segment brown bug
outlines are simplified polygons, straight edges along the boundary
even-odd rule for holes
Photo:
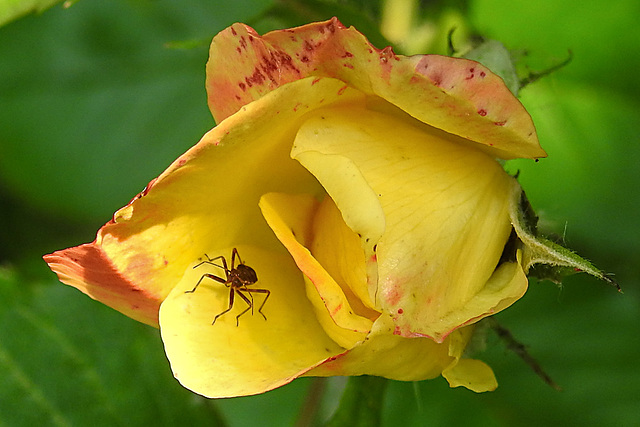
[[[218,318],[232,309],[234,302],[234,296],[236,293],[247,303],[248,307],[236,317],[236,326],[239,326],[239,318],[251,308],[252,316],[254,312],[253,293],[262,293],[267,294],[258,311],[266,321],[266,315],[261,311],[270,295],[270,291],[266,289],[252,288],[247,287],[254,284],[258,281],[257,275],[254,269],[248,266],[242,261],[236,248],[232,249],[231,266],[229,270],[226,260],[224,256],[219,256],[212,259],[205,253],[207,260],[199,263],[193,267],[194,269],[204,264],[211,264],[224,270],[226,278],[222,278],[210,273],[203,274],[192,290],[186,291],[184,293],[193,293],[205,278],[209,278],[217,281],[229,288],[229,305],[227,309],[216,315],[212,323],[213,326]],[[216,264],[215,260],[221,260],[222,265]],[[240,264],[235,266],[236,256]],[[249,294],[248,298],[245,293]]]

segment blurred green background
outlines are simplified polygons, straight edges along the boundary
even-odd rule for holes
[[[265,395],[217,401],[205,400],[181,388],[172,377],[157,331],[133,321],[58,282],[41,259],[42,254],[93,240],[97,229],[214,124],[206,105],[204,70],[210,37],[235,21],[251,23],[259,32],[337,16],[346,24],[356,26],[378,45],[385,43],[379,31],[381,5],[377,2],[242,0],[231,1],[83,0],[66,9],[58,5],[42,13],[24,16],[0,28],[0,426],[45,425],[215,425],[223,420],[230,426],[293,426],[309,388],[318,384],[306,378]],[[448,2],[424,2],[413,25],[424,30],[427,23],[451,26],[501,41],[523,57],[523,70],[540,71],[562,61],[573,51],[572,63],[522,90],[521,99],[533,117],[548,159],[510,162],[507,169],[520,172],[520,179],[547,232],[564,236],[566,244],[607,271],[614,272],[625,294],[583,275],[568,277],[561,289],[548,282],[532,282],[528,295],[496,318],[522,342],[564,391],[550,388],[489,332],[487,350],[479,356],[493,367],[500,385],[497,391],[478,395],[463,389],[450,389],[443,378],[419,383],[390,383],[384,411],[384,425],[439,426],[640,425],[640,227],[637,220],[640,213],[640,25],[640,1],[471,0]],[[334,406],[344,382],[338,378],[327,382],[319,416],[326,416]],[[8,8],[11,0],[0,0],[0,20]],[[444,54],[443,39],[428,50]]]

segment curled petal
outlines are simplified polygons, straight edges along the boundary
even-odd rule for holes
[[[293,217],[292,212],[299,216],[305,215],[304,207],[305,203],[304,196],[295,196],[271,193],[262,197],[260,204],[263,214],[269,225],[280,241],[287,249],[304,275],[308,297],[312,304],[318,319],[329,336],[343,347],[348,348],[365,338],[371,327],[372,321],[358,314],[354,311],[344,290],[312,255],[307,248],[300,244],[293,233],[295,225],[302,220],[293,219],[290,224],[284,221]]]
[[[291,154],[318,178],[343,214],[345,221],[376,253],[379,282],[370,284],[375,307],[393,316],[397,328],[395,333],[405,336],[426,336],[440,342],[453,330],[502,309],[522,295],[528,282],[519,264],[495,270],[511,230],[508,209],[508,195],[515,181],[504,172],[497,162],[485,154],[441,137],[438,133],[427,133],[402,118],[363,109],[351,108],[318,112],[301,125]],[[380,237],[378,227],[356,227],[350,222],[350,218],[366,217],[371,204],[357,203],[366,194],[372,194],[384,213],[385,223],[384,234]],[[362,176],[345,186],[342,177]]]
[[[367,268],[370,263],[374,269],[376,265],[376,259],[365,261],[365,252],[362,247],[361,237],[348,227],[344,220],[342,215],[330,197],[325,197],[316,214],[313,224],[313,241],[311,247],[312,254],[339,284],[347,296],[355,312],[372,320],[376,319],[380,314],[376,309],[368,289],[369,280],[375,283],[375,279],[367,275]]]
[[[361,33],[352,28],[346,28],[335,18],[330,21],[315,23],[292,29],[275,31],[260,37],[252,28],[242,24],[236,24],[223,31],[214,38],[207,67],[207,85],[209,105],[216,120],[221,121],[245,105],[286,84],[310,76],[319,76],[336,78],[366,94],[384,99],[424,123],[478,143],[493,155],[507,159],[521,157],[533,158],[547,156],[539,144],[534,126],[530,116],[500,78],[479,63],[469,60],[431,55],[404,56],[395,54],[390,48],[380,50],[372,46]],[[219,67],[221,61],[230,66]]]

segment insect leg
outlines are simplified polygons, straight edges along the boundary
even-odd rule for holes
[[[235,288],[231,287],[229,295],[229,305],[227,309],[215,316],[214,321],[213,319],[212,325],[214,325],[217,319],[221,316],[229,311],[233,308],[234,300],[234,289]]]
[[[212,274],[207,273],[207,274],[202,275],[198,282],[196,284],[193,289],[185,291],[185,293],[191,293],[195,292],[195,291],[200,284],[205,278],[209,278],[217,281],[224,284],[227,284],[227,280],[221,278]]]
[[[231,263],[231,269],[233,270],[235,266],[235,261],[236,255],[239,261],[239,264],[244,264],[240,257],[239,253],[236,248],[233,248],[232,252]]]
[[[250,296],[253,293],[263,293],[267,294],[260,307],[258,311],[264,318],[267,321],[266,317],[262,311],[262,309],[270,295],[270,291],[266,289],[246,289],[246,291],[250,292]]]
[[[193,267],[194,269],[204,264],[210,264],[220,268],[223,268],[226,272],[228,271],[227,264],[226,260],[224,256],[219,256],[212,259],[209,258],[207,254],[204,255],[208,259],[205,261],[203,261],[199,263]],[[213,262],[219,259],[221,259],[223,265],[219,265]]]
[[[238,295],[248,304],[248,307],[236,317],[236,321],[237,325],[235,326],[239,326],[239,317],[246,313],[249,309],[253,309],[253,303],[239,290],[237,290]],[[248,291],[250,290],[246,289],[244,290]]]

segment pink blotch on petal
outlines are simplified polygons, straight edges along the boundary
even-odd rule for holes
[[[371,56],[375,55],[382,66],[380,72],[388,77],[391,70],[391,61],[400,60],[390,47],[380,50],[373,47],[355,30],[347,28],[335,18],[328,21],[315,23],[291,29],[274,31],[260,37],[252,28],[243,24],[235,24],[217,35],[211,45],[210,59],[207,65],[207,88],[209,105],[215,119],[219,122],[235,112],[244,105],[287,83],[314,75],[350,80],[343,77],[337,67],[353,70],[360,66],[358,62],[364,60],[371,63],[370,58],[359,58],[353,51],[345,49],[351,43],[355,44],[359,56],[363,48]],[[240,57],[232,63],[225,62],[223,66],[219,61],[230,56],[231,51],[237,53],[239,47],[241,51]],[[364,39],[365,46],[360,45]]]
[[[343,304],[341,303],[334,307],[331,313],[331,316],[334,317],[338,311],[342,310]]]
[[[452,58],[436,55],[424,55],[416,67],[416,71],[427,77],[437,86],[447,93],[456,96],[461,99],[465,98],[476,106],[476,110],[480,116],[490,116],[494,118],[493,122],[506,122],[508,117],[522,110],[522,106],[514,96],[502,96],[496,100],[496,94],[505,93],[503,79],[492,73],[487,73],[487,69],[482,65],[474,61],[459,58],[455,58],[455,64]],[[458,66],[465,63],[469,63],[467,67]],[[482,79],[475,79],[477,74]],[[486,108],[490,104],[492,108]]]
[[[243,24],[236,24],[216,36],[212,42],[207,70],[207,88],[209,108],[218,123],[251,102],[288,83],[311,76],[335,78],[369,95],[378,96],[399,107],[414,117],[430,125],[461,137],[486,145],[493,143],[497,150],[491,154],[504,159],[522,157],[543,157],[547,154],[540,148],[530,116],[500,78],[475,61],[432,55],[404,56],[395,54],[391,48],[378,49],[371,45],[364,36],[353,28],[346,28],[334,17],[329,21],[314,23],[291,29],[274,31],[260,36],[251,28]],[[242,55],[237,54],[237,47],[242,47]],[[227,61],[230,56],[238,57],[233,61]],[[475,117],[468,116],[473,112],[479,112]]]
[[[389,306],[394,306],[398,304],[404,295],[402,287],[397,285],[393,286],[386,285],[384,288],[385,289],[384,293],[383,298]]]

